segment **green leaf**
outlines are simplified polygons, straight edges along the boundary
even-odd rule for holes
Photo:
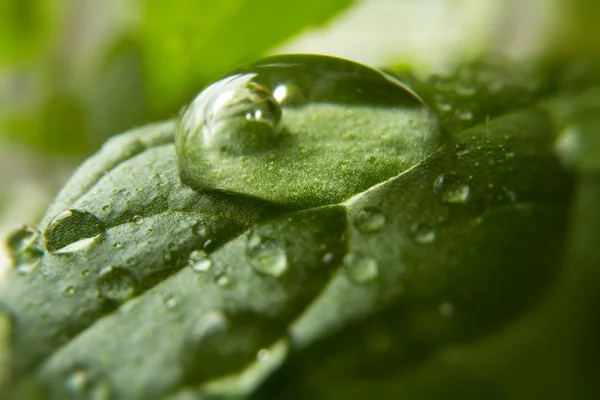
[[[387,397],[400,393],[408,397],[439,398],[456,396],[502,398],[517,386],[507,385],[497,370],[479,370],[450,356],[473,356],[492,337],[490,354],[518,354],[503,332],[512,332],[546,303],[547,293],[561,282],[573,177],[555,154],[556,114],[546,100],[543,108],[535,106],[548,86],[511,83],[479,91],[464,90],[473,106],[472,116],[435,110],[447,135],[442,146],[404,150],[424,153],[395,174],[346,193],[332,204],[285,207],[256,196],[193,189],[181,183],[174,140],[176,125],[171,122],[144,127],[116,137],[83,164],[59,194],[38,226],[21,228],[8,242],[15,265],[0,287],[1,312],[11,335],[0,340],[0,367],[13,372],[16,394],[34,378],[51,398],[240,398],[281,398],[292,392],[296,398]],[[447,85],[439,87],[433,81],[410,81],[425,100],[454,96]],[[320,152],[315,163],[322,169],[339,169],[338,155]],[[376,146],[381,137],[364,132],[365,146]],[[368,128],[377,130],[390,121],[373,117]],[[493,82],[518,82],[505,78],[498,71]],[[460,74],[454,77],[454,85],[466,85]],[[319,111],[305,115],[307,119],[323,117]],[[510,97],[526,95],[511,103]],[[452,386],[440,392],[439,385]]]

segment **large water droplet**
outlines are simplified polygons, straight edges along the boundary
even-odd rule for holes
[[[134,296],[138,284],[136,278],[127,269],[109,266],[100,271],[98,279],[96,283],[99,295],[108,300],[120,303],[125,301]]]
[[[261,237],[260,235],[252,235],[247,243],[246,254],[252,266],[257,272],[274,277],[278,277],[284,274],[287,270],[288,266],[288,262],[285,250],[280,244],[273,240]]]
[[[464,203],[468,200],[470,192],[470,188],[456,173],[446,173],[438,176],[433,185],[433,189],[437,199],[443,203]]]
[[[98,237],[104,233],[105,228],[101,221],[94,215],[86,211],[78,210],[67,210],[57,215],[50,223],[44,233],[46,245],[49,251],[56,253],[67,253],[77,251],[88,246]]]
[[[358,253],[349,253],[344,258],[344,266],[347,274],[351,281],[359,284],[363,284],[371,282],[379,276],[379,269],[378,262],[372,258],[366,255]]]
[[[398,174],[423,159],[438,148],[442,138],[436,116],[414,92],[394,78],[382,72],[354,62],[333,57],[310,55],[281,55],[266,58],[239,68],[205,88],[182,113],[176,133],[176,146],[181,178],[185,184],[199,190],[207,189],[247,195],[281,203],[315,203],[308,197],[318,197],[320,203],[329,203],[347,198],[361,188],[366,188]],[[273,184],[283,181],[286,185]]]
[[[365,233],[373,233],[377,232],[381,230],[385,224],[386,220],[385,215],[377,208],[368,207],[361,210],[358,215],[354,221],[354,225],[360,232]]]

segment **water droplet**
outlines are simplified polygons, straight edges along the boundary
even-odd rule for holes
[[[227,286],[231,283],[231,279],[228,275],[224,274],[223,275],[219,275],[216,280],[217,284],[222,287]]]
[[[121,303],[133,297],[136,291],[138,283],[135,277],[127,269],[109,266],[102,269],[99,274],[96,284],[99,295],[105,299],[119,303]]]
[[[455,113],[456,117],[464,121],[469,121],[473,119],[473,115],[471,111],[469,110],[459,110],[461,109],[455,111]]]
[[[37,247],[37,243],[40,233],[35,227],[24,225],[19,229],[11,233],[7,239],[7,244],[9,255],[18,272],[22,274],[28,274],[39,265],[41,258],[43,255],[43,251]]]
[[[280,277],[287,271],[288,265],[287,256],[285,250],[280,244],[273,240],[255,234],[249,238],[246,248],[246,255],[255,271],[267,275],[275,277]]]
[[[425,224],[416,224],[412,226],[411,231],[414,237],[414,239],[417,243],[424,244],[431,243],[435,241],[436,235],[435,231],[429,226]]]
[[[207,229],[204,223],[205,222],[199,221],[194,225],[193,230],[193,231],[196,235],[204,238],[207,234]]]
[[[377,232],[381,230],[385,224],[386,220],[385,216],[378,208],[368,207],[361,210],[358,215],[354,221],[354,225],[360,232],[365,233],[373,233]]]
[[[72,286],[68,286],[64,288],[63,292],[68,295],[74,295],[75,293],[76,292],[74,287]]]
[[[476,89],[474,87],[461,85],[456,85],[455,88],[455,92],[460,96],[467,97],[472,96],[476,93]]]
[[[66,388],[69,392],[73,393],[80,394],[84,393],[89,384],[89,377],[87,372],[82,368],[76,368],[68,377],[65,383]]]
[[[436,105],[439,110],[443,112],[448,112],[452,110],[452,108],[451,104],[442,102],[438,102]]]
[[[118,242],[115,242],[113,245],[114,248],[120,248],[122,247],[122,243]]]
[[[443,174],[438,176],[433,185],[433,190],[437,199],[443,203],[464,203],[468,200],[470,192],[470,188],[457,174],[451,173]]]
[[[137,225],[141,225],[144,221],[144,218],[140,215],[136,215],[132,218],[131,222],[132,222]]]
[[[456,151],[456,155],[459,157],[461,157],[469,153],[470,151],[469,146],[464,143],[457,143],[455,147]]]
[[[297,171],[311,171],[310,176],[319,182],[321,196],[336,196],[342,199],[347,195],[328,188],[339,188],[338,181],[351,179],[347,192],[356,183],[368,186],[395,175],[421,159],[423,155],[438,148],[442,138],[436,116],[413,91],[394,78],[378,70],[350,61],[332,57],[312,55],[280,55],[266,58],[243,66],[206,87],[181,114],[176,133],[176,147],[181,179],[187,185],[198,190],[207,189],[230,193],[237,193],[280,202],[306,201],[306,191],[315,189],[306,184],[306,174],[300,175]],[[349,143],[359,135],[370,135],[377,140],[384,133],[387,140],[360,141],[365,151],[348,152],[344,146],[329,146],[328,151],[350,158],[343,164],[336,163],[330,168],[315,168],[316,164],[322,163],[323,148],[331,141],[347,138]],[[286,190],[265,189],[264,181],[286,181]],[[373,113],[380,113],[383,122],[372,130]],[[380,171],[375,175],[373,164],[384,167],[387,176],[383,178]],[[397,149],[403,149],[403,157],[397,157]],[[356,131],[359,126],[365,126],[364,133]],[[269,156],[276,161],[269,165]],[[354,174],[347,174],[352,165]],[[262,179],[257,179],[259,169]]]
[[[225,314],[219,310],[210,310],[200,318],[194,325],[191,334],[192,341],[197,344],[203,341],[209,337],[222,332],[228,328],[229,324]]]
[[[349,253],[344,258],[344,266],[347,274],[351,281],[359,284],[363,284],[371,282],[379,276],[379,267],[377,261],[366,255],[355,253]]]
[[[262,349],[258,351],[256,357],[258,362],[264,362],[268,360],[270,356],[270,351],[267,349]]]
[[[50,252],[57,253],[66,253],[78,251],[90,245],[93,241],[104,233],[105,228],[101,221],[94,215],[86,211],[78,210],[67,210],[57,215],[50,223],[44,233],[46,246]]]
[[[333,253],[329,252],[328,252],[324,254],[322,260],[324,264],[330,264],[333,260],[334,256]]]
[[[168,294],[163,297],[163,302],[166,308],[168,309],[172,309],[176,307],[178,303],[176,299],[176,298],[169,294]]]
[[[194,271],[199,272],[205,272],[210,269],[212,265],[212,261],[208,258],[206,252],[199,250],[195,250],[190,253],[188,260],[188,264]]]
[[[454,306],[451,302],[445,302],[440,305],[439,310],[440,315],[447,318],[451,317],[454,313]]]

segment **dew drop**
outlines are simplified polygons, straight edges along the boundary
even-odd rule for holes
[[[439,309],[439,313],[444,317],[448,318],[453,316],[454,312],[454,306],[452,303],[448,302],[444,302],[440,305]]]
[[[370,257],[359,253],[349,253],[344,258],[344,265],[346,273],[350,279],[352,281],[359,284],[365,284],[374,281],[379,275],[379,267],[377,261]]]
[[[288,270],[288,262],[285,250],[280,244],[273,240],[261,237],[260,235],[252,235],[248,241],[246,248],[246,254],[254,270],[262,274],[274,277],[280,277]]]
[[[360,232],[365,233],[373,233],[377,232],[381,230],[385,224],[386,220],[385,216],[378,208],[368,207],[361,210],[358,215],[354,221],[354,225]]]
[[[267,349],[262,349],[258,351],[256,357],[258,362],[267,362],[270,357],[270,351]]]
[[[192,329],[191,336],[192,341],[197,344],[202,342],[213,335],[218,334],[226,330],[229,325],[228,321],[224,313],[219,310],[210,310],[200,318],[194,325]]]
[[[39,265],[41,258],[43,255],[43,251],[37,247],[37,242],[40,235],[39,231],[34,227],[24,225],[19,229],[11,233],[7,239],[7,244],[9,255],[18,272],[22,274],[28,274]]]
[[[78,210],[67,210],[57,215],[50,223],[44,233],[46,245],[47,249],[54,253],[69,253],[84,249],[94,242],[94,240],[104,233],[105,228],[101,221],[94,215],[86,211]]]
[[[163,297],[163,302],[166,308],[168,309],[172,309],[176,307],[178,303],[176,298],[170,294],[168,294]]]
[[[144,218],[140,215],[136,215],[132,218],[131,222],[132,222],[137,225],[141,225],[144,221]]]
[[[217,276],[216,282],[219,286],[223,287],[227,286],[231,283],[231,279],[228,275],[224,274]]]
[[[436,235],[435,231],[429,226],[425,224],[416,224],[411,227],[411,232],[413,236],[416,243],[423,244],[431,243],[435,241]]]
[[[137,289],[138,282],[129,270],[118,267],[109,266],[102,269],[99,274],[96,284],[99,295],[107,300],[119,303],[121,303],[133,297]]]
[[[455,111],[455,113],[456,117],[464,121],[469,121],[473,119],[473,115],[471,111],[469,110],[461,110],[459,109]]]
[[[190,253],[188,260],[188,265],[196,272],[205,272],[209,270],[212,265],[212,261],[208,258],[206,252],[199,250],[195,250]]]
[[[84,393],[89,384],[89,377],[87,372],[82,368],[76,368],[68,377],[65,383],[66,388],[70,393],[79,394]]]
[[[331,262],[333,261],[334,257],[333,253],[329,252],[328,252],[324,254],[322,259],[323,263],[327,265],[332,263]]]
[[[439,175],[434,182],[433,186],[433,190],[439,202],[458,204],[467,202],[470,192],[470,188],[457,174],[451,173]]]

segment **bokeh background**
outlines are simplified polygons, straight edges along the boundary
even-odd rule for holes
[[[568,57],[600,51],[600,30],[596,27],[600,16],[600,1],[590,0],[223,0],[0,0],[0,237],[23,223],[35,223],[53,196],[76,166],[111,136],[136,126],[177,116],[178,110],[211,80],[239,64],[267,54],[291,52],[323,53],[349,58],[375,66],[408,66],[421,75],[449,70],[453,65],[488,52],[498,52],[512,58],[527,59],[549,54]],[[7,260],[0,249],[0,270]]]

